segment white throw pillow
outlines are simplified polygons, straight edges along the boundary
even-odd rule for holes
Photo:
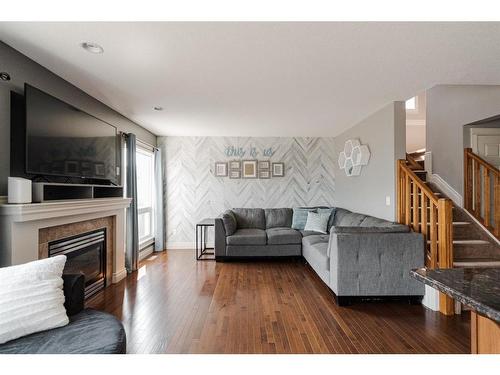
[[[66,259],[65,255],[53,257],[16,266],[0,268],[0,344],[33,333],[67,325],[69,321],[64,305],[63,281],[62,274]]]
[[[330,216],[330,212],[314,213],[316,212],[308,212],[307,220],[305,226],[304,231],[312,231],[321,233],[326,234],[328,229],[328,223]]]

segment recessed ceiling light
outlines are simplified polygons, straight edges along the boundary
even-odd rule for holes
[[[163,107],[159,106],[155,106],[153,109],[157,111],[162,111],[163,109]]]
[[[88,42],[83,42],[81,45],[85,50],[91,53],[98,54],[102,54],[104,51],[103,47],[96,43]]]

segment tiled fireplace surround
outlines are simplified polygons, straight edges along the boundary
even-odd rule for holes
[[[106,285],[112,283],[114,245],[115,241],[114,238],[115,216],[111,216],[107,217],[99,218],[84,221],[45,228],[40,228],[38,237],[39,241],[39,259],[48,258],[48,246],[50,242],[90,232],[99,229],[106,228]]]
[[[116,283],[126,276],[125,263],[125,227],[126,209],[130,203],[130,198],[104,198],[100,199],[28,204],[0,204],[0,266],[14,265],[48,257],[48,243],[57,240],[102,228],[106,228],[107,237],[106,242],[106,284]]]

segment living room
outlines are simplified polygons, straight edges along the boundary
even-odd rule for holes
[[[282,19],[218,22],[219,18],[144,21],[143,17],[124,16],[113,22],[92,22],[88,15],[77,21],[63,11],[58,19],[23,16],[0,22],[0,305],[0,363],[19,363],[16,358],[45,358],[7,355],[13,354],[92,354],[103,367],[126,354],[171,354],[180,370],[193,365],[185,354],[213,354],[238,366],[253,361],[240,354],[293,354],[288,367],[303,361],[322,371],[322,364],[298,354],[352,354],[346,366],[356,366],[359,357],[370,367],[370,354],[405,354],[410,364],[419,359],[411,354],[462,354],[456,362],[437,355],[436,366],[469,366],[470,358],[479,358],[486,371],[497,356],[472,356],[468,354],[500,354],[500,76],[497,69],[500,22],[367,22],[341,22],[310,17]],[[143,366],[145,357],[126,356],[126,363]],[[212,357],[202,356],[197,370],[203,370]],[[279,366],[285,356],[267,356]],[[251,366],[265,366],[268,359],[259,358]],[[341,356],[327,356],[336,364]]]

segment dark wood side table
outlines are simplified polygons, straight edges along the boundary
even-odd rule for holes
[[[205,218],[196,224],[196,260],[215,260],[215,251],[214,247],[207,247],[207,228],[214,227],[214,218]]]

